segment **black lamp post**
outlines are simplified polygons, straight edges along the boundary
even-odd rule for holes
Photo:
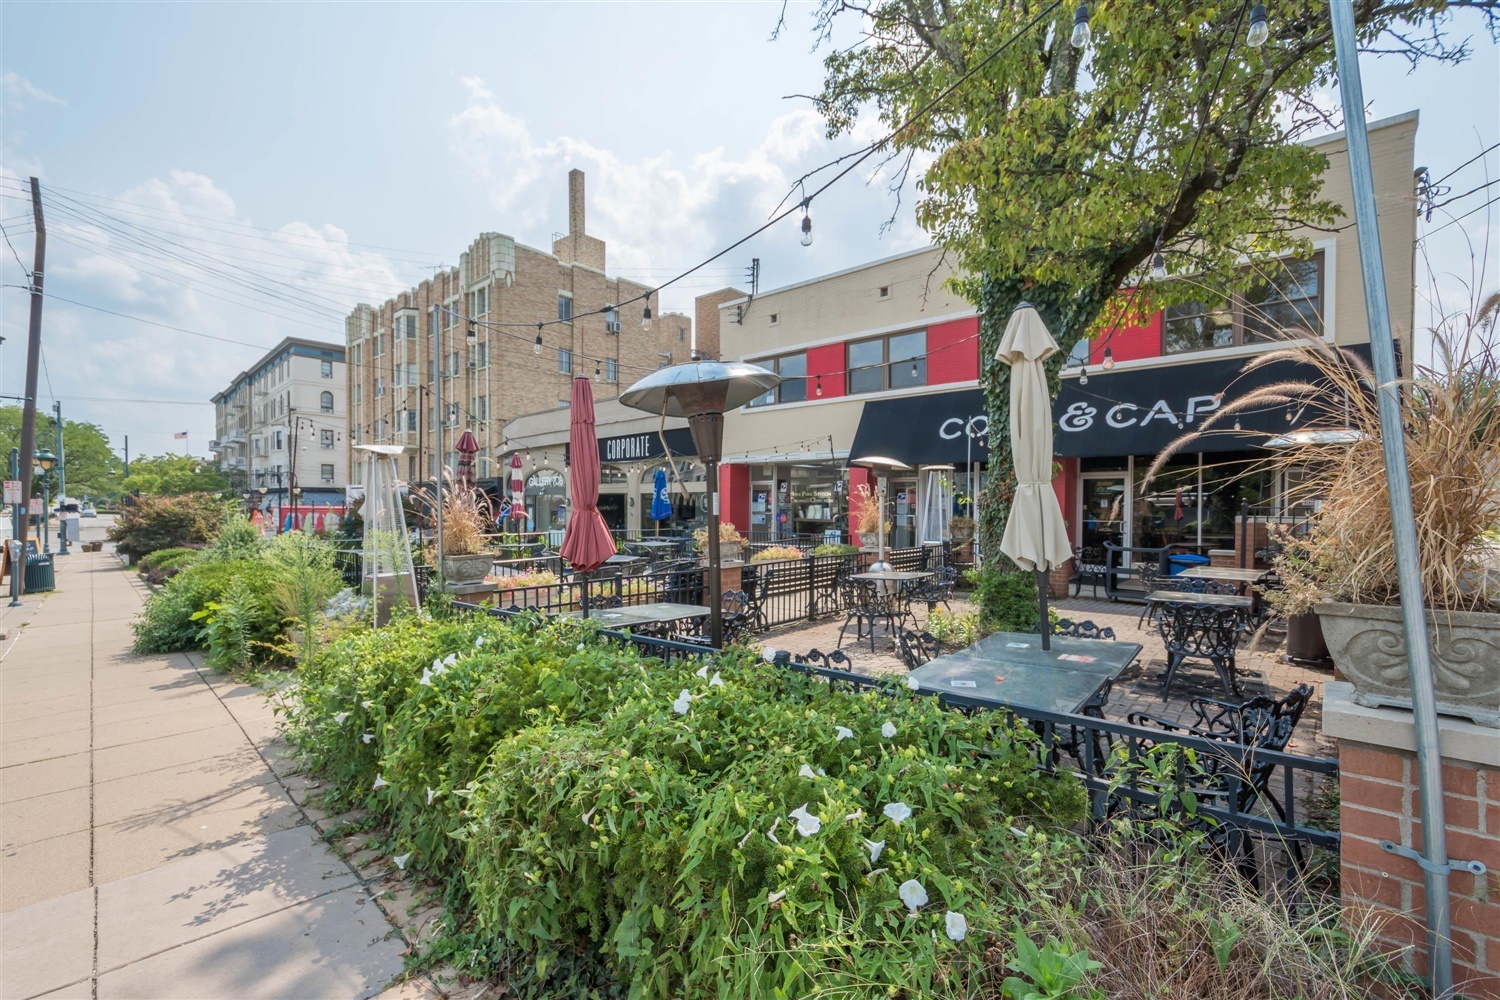
[[[722,451],[724,413],[747,403],[779,385],[780,377],[767,369],[747,363],[704,360],[668,367],[652,373],[619,395],[622,404],[654,414],[687,418],[699,458],[705,465],[708,514],[707,536],[711,643],[715,649],[722,647],[723,621],[721,602],[719,519],[717,473]]]
[[[42,482],[44,494],[44,501],[41,519],[41,526],[43,537],[43,553],[50,552],[49,512],[50,508],[50,483],[48,476],[56,464],[56,458],[51,451],[41,450],[35,453],[34,458],[35,463],[42,471]]]

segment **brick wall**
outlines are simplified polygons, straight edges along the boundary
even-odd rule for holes
[[[1403,970],[1421,975],[1428,971],[1422,915],[1426,902],[1422,871],[1415,862],[1381,850],[1379,842],[1387,840],[1420,849],[1422,828],[1416,755],[1402,746],[1411,713],[1387,709],[1340,708],[1336,703],[1347,697],[1348,684],[1330,682],[1325,687],[1325,731],[1354,733],[1369,739],[1390,740],[1384,746],[1349,738],[1339,738],[1340,786],[1341,882],[1345,907],[1375,911],[1380,922],[1380,938]],[[1449,857],[1486,862],[1491,871],[1483,877],[1455,871],[1450,877],[1450,910],[1453,927],[1454,978],[1460,993],[1468,997],[1500,997],[1500,776],[1494,766],[1447,756],[1450,746],[1445,738],[1443,766],[1444,804]],[[1460,727],[1478,734],[1472,738],[1490,749],[1471,755],[1493,760],[1500,743],[1500,734],[1443,718],[1444,728]],[[1368,722],[1359,730],[1344,720],[1358,713]]]

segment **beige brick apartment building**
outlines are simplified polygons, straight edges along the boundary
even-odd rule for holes
[[[606,274],[606,242],[586,233],[584,175],[575,169],[569,173],[569,229],[554,239],[551,253],[529,247],[502,233],[483,232],[460,257],[459,265],[377,306],[359,304],[347,318],[349,447],[364,443],[396,443],[409,448],[401,460],[401,474],[411,480],[432,478],[441,465],[456,467],[454,444],[465,428],[473,431],[480,445],[476,470],[480,478],[500,476],[508,419],[566,404],[575,373],[595,378],[595,398],[610,398],[648,372],[687,359],[694,321],[686,315],[660,312],[659,296],[650,297],[653,319],[647,323],[641,301],[598,315],[595,311],[641,296],[650,286]],[[361,463],[350,454],[351,482],[360,483]],[[436,379],[441,379],[442,413],[435,410]],[[716,342],[698,344],[701,353],[718,353]],[[434,337],[440,361],[434,365]]]

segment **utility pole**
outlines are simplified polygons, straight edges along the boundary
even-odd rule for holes
[[[438,580],[442,581],[442,551],[443,535],[442,512],[443,489],[442,472],[444,456],[442,447],[444,419],[441,388],[442,370],[441,337],[441,321],[438,314],[439,306],[433,306],[431,328],[433,343],[433,377],[435,447],[436,460],[434,521],[435,525],[435,546],[434,563]]]
[[[41,331],[46,235],[38,178],[31,176],[30,183],[35,229],[34,255],[30,287],[31,296],[28,335],[28,345],[20,449],[20,459],[23,503],[29,505],[32,487],[33,456],[35,452],[36,404],[38,374],[41,346]],[[19,551],[13,550],[12,572],[22,572],[25,564],[25,545],[30,516],[22,515],[17,539]]]
[[[56,428],[56,447],[60,505],[66,499],[65,452],[64,446],[63,423],[60,401],[54,401],[54,408]],[[58,554],[69,554],[63,513],[59,510]]]
[[[123,437],[124,443],[124,465],[123,474],[127,479],[130,474],[130,457],[129,440],[128,434]]]

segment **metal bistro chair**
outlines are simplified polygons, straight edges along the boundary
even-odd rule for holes
[[[767,601],[771,584],[775,571],[769,569],[759,570],[750,596],[748,608],[755,629],[762,631],[768,628],[768,620],[766,614]]]
[[[943,603],[944,607],[951,611],[950,601],[953,597],[958,577],[958,571],[950,565],[940,565],[933,571],[933,575],[922,582],[913,592],[912,599],[925,602],[930,614],[938,603]]]
[[[842,670],[846,672],[852,672],[853,662],[847,655],[838,650],[827,653],[820,652],[816,647],[805,654],[794,654],[792,658],[795,663],[816,665],[824,668]]]
[[[1181,604],[1168,604],[1157,623],[1168,657],[1168,667],[1163,684],[1163,700],[1167,699],[1173,679],[1182,663],[1187,659],[1208,660],[1214,667],[1229,697],[1236,697],[1240,692],[1236,669],[1235,656],[1239,635],[1244,626],[1239,609]]]
[[[1089,620],[1081,621],[1074,621],[1070,619],[1059,619],[1052,631],[1052,635],[1061,637],[1072,638],[1102,640],[1116,640],[1116,635],[1112,627],[1106,626],[1102,627]],[[1038,635],[1041,631],[1041,626],[1039,622],[1033,629]]]
[[[909,671],[928,662],[940,653],[940,641],[928,632],[902,628],[897,632],[897,641],[899,654]]]
[[[1142,598],[1159,589],[1161,589],[1162,581],[1172,579],[1162,572],[1158,561],[1148,561],[1139,568],[1138,576],[1143,588]],[[1154,617],[1153,604],[1148,600],[1142,610],[1137,627],[1142,628],[1149,617]]]
[[[1068,619],[1059,619],[1051,633],[1058,637],[1115,641],[1116,635],[1112,627],[1101,627],[1090,621],[1075,621]],[[1112,693],[1114,678],[1110,677],[1079,709],[1078,714],[1101,720],[1105,718],[1105,709]],[[1058,740],[1058,747],[1070,753],[1083,767],[1082,742],[1083,735],[1076,726],[1070,726],[1068,740]],[[1108,754],[1108,740],[1101,732],[1091,731],[1095,761],[1102,761]],[[1042,629],[1039,621],[1032,631],[1040,634]]]
[[[906,603],[898,594],[880,594],[875,587],[860,586],[858,581],[850,579],[844,581],[845,620],[840,630],[837,648],[841,650],[847,629],[852,622],[856,628],[856,643],[865,636],[867,627],[871,653],[875,652],[875,625],[881,621],[887,622],[888,633],[894,634],[907,612]]]
[[[723,643],[727,646],[747,637],[752,630],[753,620],[748,610],[749,596],[743,591],[731,590],[722,592],[721,598]],[[711,645],[710,627],[707,618],[695,621],[696,631],[673,636],[677,640],[703,646]]]
[[[1156,592],[1165,591],[1196,594],[1219,595],[1236,595],[1239,591],[1239,584],[1229,581],[1214,581],[1182,576],[1160,577],[1155,586]],[[1148,602],[1145,617],[1146,622],[1154,622],[1160,607],[1159,602]]]
[[[1071,581],[1075,588],[1074,597],[1081,596],[1081,588],[1087,582],[1092,588],[1092,597],[1097,600],[1099,586],[1106,582],[1108,567],[1104,550],[1097,546],[1081,546],[1074,549],[1074,575]]]

